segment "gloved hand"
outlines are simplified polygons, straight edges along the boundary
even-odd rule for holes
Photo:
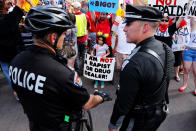
[[[94,93],[94,95],[98,95],[102,97],[103,100],[102,103],[105,101],[111,101],[112,99],[107,93],[103,91],[95,90]]]

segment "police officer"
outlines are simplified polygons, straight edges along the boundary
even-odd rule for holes
[[[59,52],[62,48],[66,30],[74,27],[74,26],[70,19],[68,14],[61,9],[54,7],[35,7],[30,10],[26,17],[25,22],[25,28],[33,33],[34,37],[34,44],[26,50],[17,55],[12,61],[9,70],[9,74],[12,81],[13,87],[16,91],[25,112],[29,120],[30,124],[30,131],[67,131],[71,130],[71,126],[73,122],[79,120],[81,117],[81,113],[82,109],[89,109],[105,101],[109,100],[109,96],[104,92],[98,91],[96,95],[92,95],[88,94],[87,90],[82,87],[82,82],[80,78],[76,73],[66,66],[60,63],[61,61],[64,62],[64,58],[59,55]]]
[[[117,95],[117,98],[115,102],[109,126],[109,131],[117,131],[118,127],[121,125],[120,131],[155,131],[166,118],[166,112],[167,108],[165,102],[167,100],[167,90],[169,82],[170,76],[170,72],[174,62],[174,58],[173,54],[171,50],[168,46],[154,38],[154,35],[157,29],[158,25],[158,21],[160,21],[162,17],[162,12],[152,7],[146,6],[133,6],[127,3],[125,21],[126,25],[124,30],[127,36],[127,43],[135,43],[136,47],[128,57],[123,63],[120,76],[120,89]]]

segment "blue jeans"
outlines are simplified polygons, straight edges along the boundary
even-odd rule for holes
[[[9,85],[9,87],[10,87],[12,91],[14,91],[12,87],[11,82],[9,75],[9,63],[3,62],[0,61],[0,65],[2,70],[8,81]]]

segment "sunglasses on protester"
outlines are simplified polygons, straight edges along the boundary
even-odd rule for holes
[[[169,22],[169,20],[167,19],[163,19],[160,21],[165,22]]]

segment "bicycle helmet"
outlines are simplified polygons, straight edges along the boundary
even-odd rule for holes
[[[37,34],[45,32],[53,31],[61,33],[68,29],[73,28],[75,27],[70,18],[68,14],[63,10],[59,8],[55,7],[51,7],[39,6],[41,7],[36,7],[31,9],[27,15],[25,19],[25,27],[26,29],[34,34]]]

